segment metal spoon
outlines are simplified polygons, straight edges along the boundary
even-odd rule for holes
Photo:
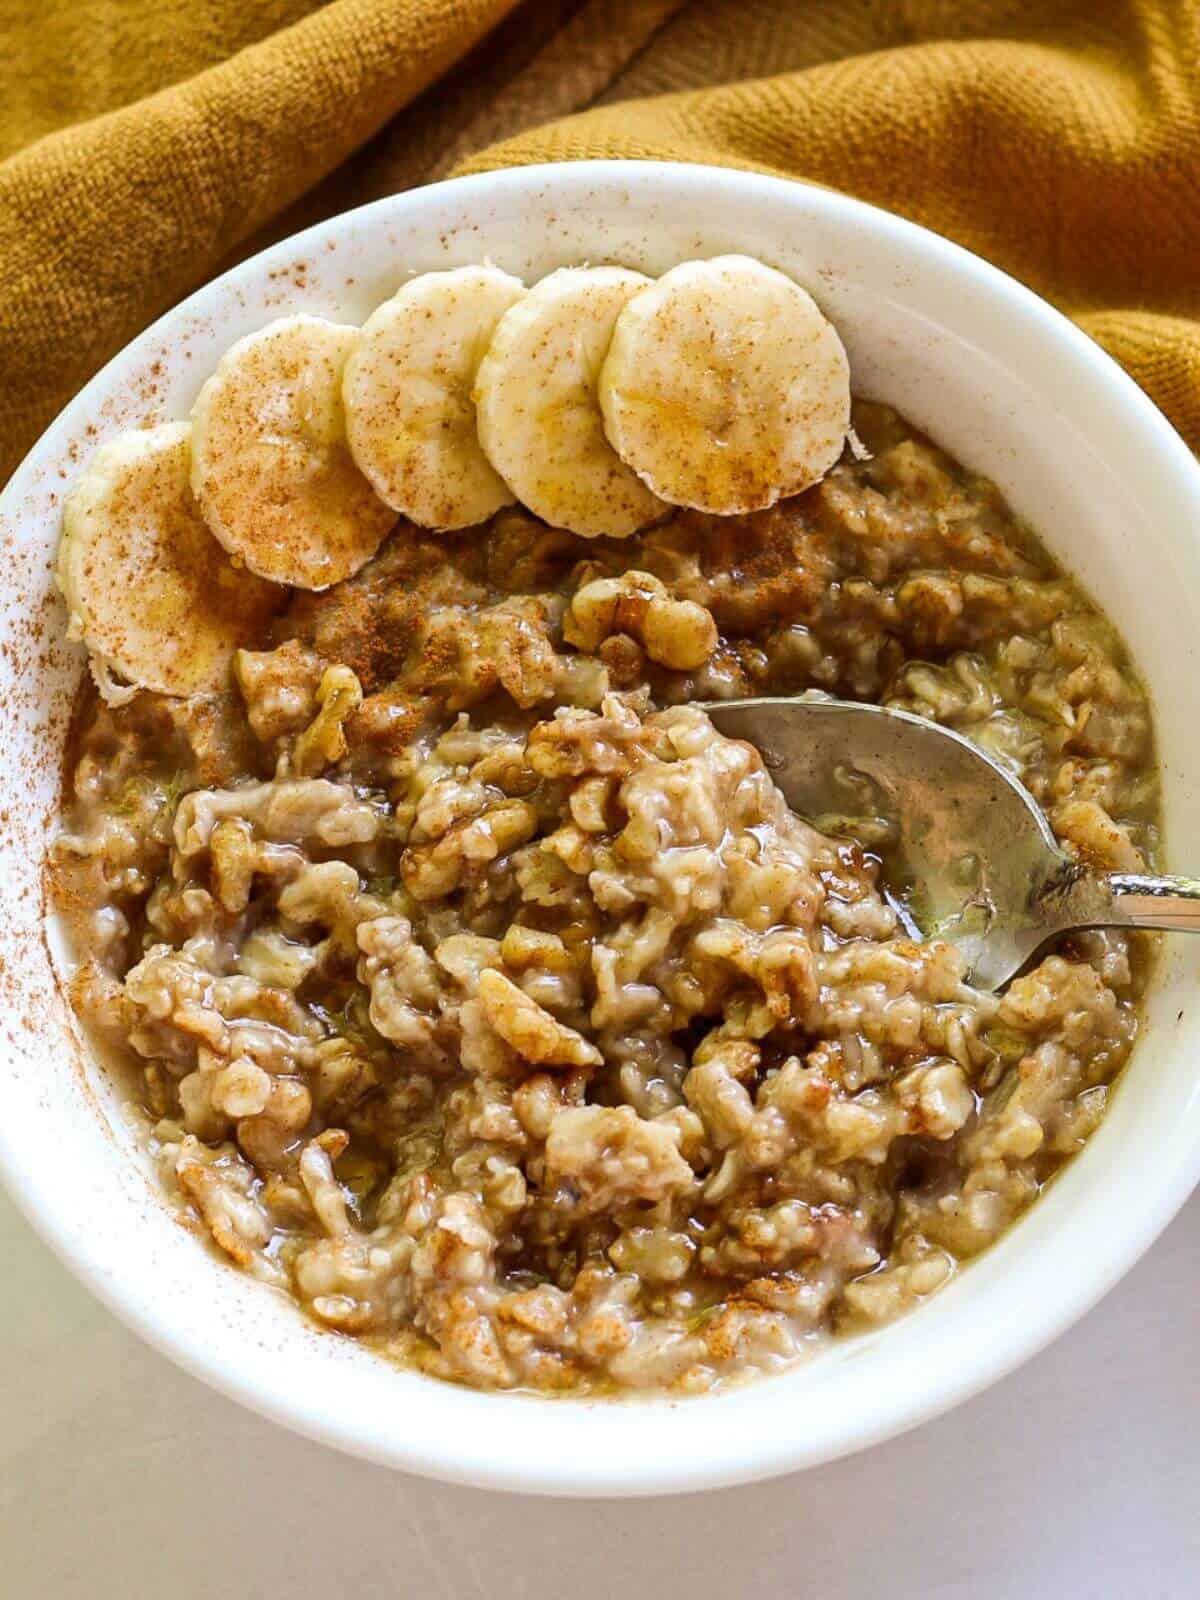
[[[913,932],[954,942],[967,956],[971,981],[980,988],[1000,989],[1034,960],[1046,942],[1074,930],[1108,926],[1200,932],[1200,879],[1125,873],[1099,874],[1079,864],[1059,846],[1043,812],[1023,785],[970,740],[923,717],[874,705],[816,699],[760,698],[704,705],[720,733],[755,744],[791,808],[824,830],[879,840],[890,878],[906,882],[894,902]]]

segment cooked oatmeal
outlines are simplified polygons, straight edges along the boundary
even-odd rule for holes
[[[236,663],[229,694],[180,700],[143,690],[116,708],[89,694],[80,712],[68,809],[50,873],[81,958],[72,991],[81,1018],[127,1061],[156,1161],[184,1216],[238,1266],[292,1294],[316,1320],[439,1376],[488,1387],[605,1392],[665,1385],[684,1393],[789,1362],[831,1334],[884,1322],[930,1295],[1010,1224],[1095,1128],[1137,1032],[1145,947],[1119,931],[1076,935],[999,998],[970,988],[954,947],[913,938],[871,841],[824,835],[789,811],[753,747],[718,736],[697,701],[816,691],[903,707],[957,728],[999,756],[1029,785],[1068,848],[1112,868],[1137,868],[1154,852],[1156,801],[1148,707],[1117,635],[1070,580],[1056,572],[989,483],[962,470],[886,408],[858,403],[854,427],[870,458],[847,454],[820,485],[765,512],[724,518],[685,511],[628,540],[584,540],[504,510],[482,531],[433,537],[403,523],[363,571],[324,593],[297,594]]]

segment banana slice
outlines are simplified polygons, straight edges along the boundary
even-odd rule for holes
[[[280,319],[232,345],[202,388],[193,408],[192,486],[208,526],[225,549],[254,573],[277,582],[311,590],[324,589],[357,571],[374,553],[396,520],[354,464],[346,443],[341,388],[345,364],[361,330],[304,314]]]
[[[513,499],[506,484],[488,462],[479,443],[472,389],[480,360],[502,315],[525,293],[521,280],[487,264],[424,274],[413,279],[372,314],[346,364],[343,391],[349,447],[357,465],[386,504],[424,527],[455,529],[480,524]]]
[[[92,654],[98,684],[117,700],[129,695],[111,684],[114,670],[133,685],[182,697],[223,688],[234,650],[254,640],[258,628],[283,603],[284,591],[234,567],[201,518],[189,486],[190,424],[181,421],[121,435],[98,448],[65,504],[56,573],[71,615],[71,636],[82,639]]]
[[[809,294],[785,275],[751,258],[732,255],[678,265],[631,301],[618,318],[598,389],[607,433],[618,454],[664,500],[720,515],[764,508],[817,482],[839,457],[848,432],[850,415],[849,366],[840,338]]]
[[[595,389],[615,322],[625,305],[651,281],[641,275],[616,267],[562,268],[539,282],[501,318],[478,372],[475,393],[479,436],[485,455],[520,501],[546,522],[588,537],[630,535],[662,512],[662,504],[616,455],[606,438]]]

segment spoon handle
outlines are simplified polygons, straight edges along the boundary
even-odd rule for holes
[[[1106,876],[1083,874],[1064,887],[1045,910],[1051,912],[1056,933],[1090,927],[1110,926],[1200,932],[1200,879],[1175,876],[1117,873]]]

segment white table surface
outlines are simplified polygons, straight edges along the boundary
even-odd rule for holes
[[[5,1600],[304,1600],[392,1600],[609,1600],[750,1600],[970,1596],[974,1600],[1195,1597],[1200,1590],[1200,1196],[1196,1197],[1153,1251],[1089,1317],[1021,1371],[946,1417],[860,1456],[771,1483],[670,1500],[555,1502],[449,1488],[362,1464],[285,1433],[208,1390],[144,1346],[68,1276],[0,1195],[0,1595]]]

